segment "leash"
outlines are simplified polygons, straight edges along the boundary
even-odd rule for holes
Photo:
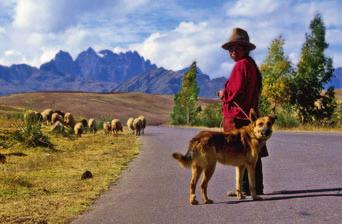
[[[247,119],[249,119],[249,117],[245,111],[238,105],[240,104],[238,104],[234,101],[232,102],[236,105],[234,106],[237,106],[240,111],[244,114]],[[223,122],[224,118],[223,117],[220,124],[220,128],[223,128]]]
[[[249,117],[245,111],[234,101],[233,102],[235,105],[236,106],[240,109],[240,111],[244,114],[247,119],[249,119]]]

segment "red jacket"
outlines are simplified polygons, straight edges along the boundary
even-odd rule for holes
[[[259,78],[258,68],[256,66],[255,62],[250,57],[246,57],[236,62],[230,76],[229,80],[225,84],[224,95],[222,98],[222,104],[223,116],[226,118],[235,118],[247,120],[248,119],[244,113],[245,112],[248,115],[251,108],[253,108],[258,114],[259,89],[259,85],[261,85],[261,77]],[[240,106],[244,112],[239,108]]]

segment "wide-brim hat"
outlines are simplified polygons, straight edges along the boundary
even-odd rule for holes
[[[244,30],[240,28],[234,28],[228,42],[222,45],[222,48],[226,49],[224,50],[229,50],[231,46],[240,45],[247,47],[250,51],[255,49],[256,47],[253,43],[249,42],[249,37],[248,33]]]

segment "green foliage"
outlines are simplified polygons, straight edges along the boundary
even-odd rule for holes
[[[23,125],[20,126],[18,130],[17,130],[12,134],[12,138],[16,141],[20,142],[24,145],[28,147],[35,147],[40,146],[44,147],[53,148],[52,144],[49,140],[48,136],[44,135],[41,130],[41,124],[38,122],[34,120],[30,119],[25,119]]]
[[[175,95],[174,100],[175,105],[171,114],[171,124],[184,124],[191,125],[195,124],[197,115],[200,111],[200,107],[198,104],[198,97],[199,89],[197,85],[196,77],[197,73],[197,69],[196,62],[193,62],[191,66],[189,71],[184,75],[183,79],[182,86],[179,93]]]
[[[264,96],[262,94],[259,99],[259,116],[266,116],[270,114],[271,114],[272,110],[271,103],[269,100],[270,99]]]
[[[285,41],[281,36],[272,41],[270,46],[268,49],[268,53],[262,65],[260,65],[260,70],[263,75],[263,84],[262,97],[264,98],[264,102],[268,102],[272,108],[272,109],[276,110],[276,106],[283,104],[288,103],[288,84],[290,76],[293,70],[291,64],[289,60],[285,55],[283,48]],[[262,105],[266,107],[266,104]],[[268,108],[262,108],[265,110]]]
[[[219,127],[221,126],[222,118],[222,114],[221,103],[212,103],[214,104],[210,104],[204,108],[204,110],[200,112],[198,117],[197,118],[196,125],[210,127]]]
[[[306,35],[306,41],[302,48],[300,59],[297,69],[290,83],[290,102],[297,107],[298,114],[302,123],[310,123],[316,120],[322,119],[322,117],[327,118],[331,116],[330,111],[333,111],[333,108],[326,108],[328,111],[321,114],[317,113],[314,103],[321,98],[320,94],[323,90],[324,86],[331,78],[333,74],[332,59],[324,56],[324,50],[329,46],[325,41],[325,27],[321,17],[318,13],[311,22],[310,27],[310,33]],[[332,103],[330,106],[335,107]]]
[[[277,118],[276,125],[281,128],[294,128],[299,126],[300,124],[300,123],[296,115],[295,111],[293,107],[289,105],[284,105],[278,110],[277,111]]]

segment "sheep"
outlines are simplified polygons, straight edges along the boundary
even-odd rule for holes
[[[127,121],[128,132],[130,133],[134,133],[134,131],[133,122],[134,118],[130,117]]]
[[[121,122],[117,119],[113,119],[111,122],[111,127],[113,135],[115,133],[116,135],[119,131],[123,132],[123,128]]]
[[[133,127],[135,131],[135,134],[136,136],[140,136],[141,134],[142,125],[142,121],[138,118],[135,118],[133,121]]]
[[[65,130],[63,125],[62,122],[58,121],[53,125],[53,127],[51,129],[52,132],[61,133],[65,132],[63,131]]]
[[[82,123],[83,127],[83,132],[86,132],[88,128],[88,121],[86,119],[82,119],[80,122]]]
[[[73,128],[75,124],[75,121],[73,115],[71,113],[67,112],[66,114],[65,112],[64,119],[64,123],[65,125],[71,127],[69,128]]]
[[[53,110],[49,108],[44,110],[41,112],[42,118],[43,116],[43,121],[46,121],[47,124],[51,123],[51,117],[53,113]]]
[[[89,131],[95,134],[97,130],[96,126],[96,122],[95,119],[92,118],[88,120],[88,127]]]
[[[81,137],[81,136],[83,132],[84,127],[82,123],[83,122],[77,122],[74,127],[74,132],[77,137]]]
[[[111,127],[111,123],[107,121],[108,122],[104,122],[103,125],[104,133],[107,134],[111,133],[112,129]]]
[[[63,118],[65,114],[64,112],[59,110],[56,110],[52,112],[59,114],[62,118]]]
[[[42,115],[39,113],[38,112],[29,110],[30,111],[25,112],[24,116],[24,120],[27,122],[41,122],[43,119]]]
[[[142,134],[144,134],[144,130],[146,127],[146,120],[144,116],[142,115],[137,118],[140,119],[142,122],[141,130]]]
[[[51,117],[51,124],[53,124],[58,121],[63,122],[63,117],[59,114],[54,112]]]

